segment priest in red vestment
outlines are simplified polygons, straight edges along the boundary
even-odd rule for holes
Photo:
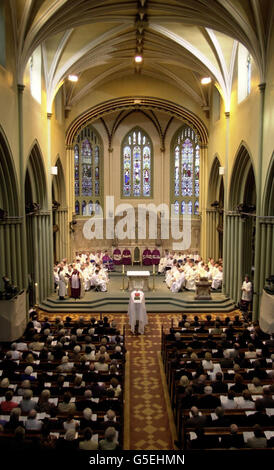
[[[79,271],[75,268],[74,269],[69,279],[70,284],[71,296],[71,297],[76,299],[79,298],[80,300],[81,290],[81,280]]]
[[[152,265],[152,255],[151,250],[147,249],[149,248],[147,246],[146,248],[143,252],[143,264],[144,266],[148,266]]]
[[[127,265],[131,265],[132,263],[131,257],[131,253],[129,249],[125,248],[123,251],[122,256],[122,264]]]
[[[161,257],[160,252],[156,247],[152,252],[152,264],[155,265],[159,265],[160,259]]]

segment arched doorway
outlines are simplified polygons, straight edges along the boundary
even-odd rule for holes
[[[0,290],[3,288],[2,277],[5,276],[9,278],[12,284],[23,287],[23,281],[21,257],[21,228],[22,222],[19,217],[18,188],[16,175],[11,152],[7,139],[0,125],[0,246],[1,251],[0,264]]]
[[[256,187],[254,171],[250,154],[245,145],[241,143],[234,165],[231,177],[229,197],[229,210],[226,216],[227,246],[225,265],[225,289],[227,294],[236,302],[240,301],[241,293],[241,285],[245,274],[248,274],[253,281],[254,273],[255,233],[256,211]]]
[[[218,156],[216,156],[211,167],[208,190],[208,198],[206,214],[207,222],[207,247],[206,256],[216,259],[222,258],[223,254],[223,219],[224,197],[224,189],[223,176],[219,173],[220,163]]]
[[[63,259],[67,257],[68,245],[67,237],[68,231],[68,214],[66,200],[65,180],[64,176],[63,167],[59,157],[56,162],[57,174],[53,176],[52,187],[52,210],[53,232],[53,251],[54,263],[60,262]]]
[[[37,142],[35,142],[30,153],[28,160],[25,179],[25,203],[26,225],[28,278],[29,292],[29,302],[30,306],[43,300],[51,291],[51,287],[52,253],[50,247],[50,238],[52,235],[52,230],[50,226],[50,214],[48,210],[48,205],[46,183],[46,179],[41,151]]]

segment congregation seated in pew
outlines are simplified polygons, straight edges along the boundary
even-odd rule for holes
[[[184,314],[176,327],[172,325],[170,332],[162,334],[162,353],[169,391],[179,437],[178,446],[184,449],[245,448],[267,448],[273,447],[274,425],[274,348],[269,335],[262,331],[257,322],[247,323],[238,316],[223,319],[209,315],[202,321]]]
[[[125,354],[124,338],[114,321],[110,323],[107,317],[98,321],[92,317],[88,322],[81,317],[74,323],[68,316],[65,322],[58,318],[51,322],[47,317],[39,323],[34,312],[32,320],[28,323],[24,336],[10,346],[6,344],[0,353],[1,394],[0,399],[1,417],[0,448],[10,449],[14,448],[14,435],[18,446],[18,450],[54,448],[58,450],[70,449],[74,450],[83,449],[94,450],[103,448],[116,449],[122,445],[123,435],[123,389]],[[27,354],[36,354],[31,366],[26,365]],[[105,364],[104,371],[95,367],[96,362]],[[20,352],[12,360],[11,350]],[[42,350],[34,347],[37,342],[42,343]],[[95,353],[90,355],[90,351]]]

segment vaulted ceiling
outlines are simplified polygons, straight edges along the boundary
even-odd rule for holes
[[[270,35],[274,17],[274,0],[76,0],[9,0],[12,16],[16,50],[18,83],[23,83],[24,72],[30,56],[38,46],[42,46],[43,59],[47,93],[48,109],[50,109],[58,88],[64,84],[67,106],[73,106],[94,88],[103,82],[138,73],[171,83],[189,95],[202,107],[208,107],[208,97],[200,83],[201,76],[210,76],[218,88],[225,101],[230,99],[233,72],[238,43],[242,42],[250,52],[258,68],[261,81],[265,79],[266,66]],[[142,51],[144,60],[140,67],[135,65],[134,58],[136,49]],[[66,77],[71,73],[80,75],[80,80],[74,85],[68,84]]]

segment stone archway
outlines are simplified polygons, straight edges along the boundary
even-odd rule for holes
[[[52,257],[50,238],[52,235],[52,229],[50,225],[50,213],[48,209],[48,197],[47,192],[46,177],[41,150],[37,141],[35,141],[30,152],[27,164],[25,179],[25,204],[27,248],[27,258],[29,293],[29,300],[30,306],[45,299],[52,289],[51,281]]]

